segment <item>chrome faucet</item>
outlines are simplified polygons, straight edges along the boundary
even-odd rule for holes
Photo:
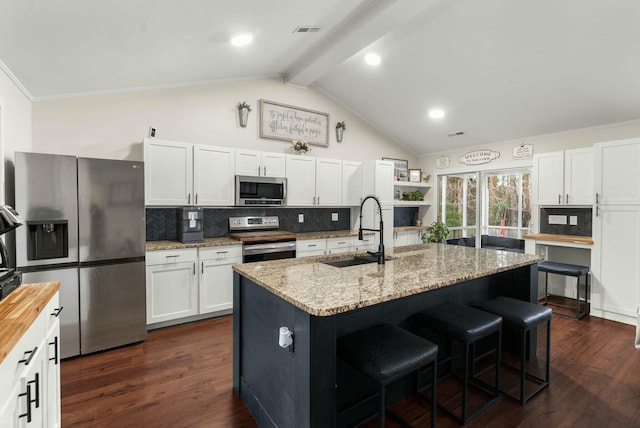
[[[378,251],[374,252],[367,251],[367,253],[373,256],[377,257],[377,264],[385,264],[385,256],[383,240],[383,221],[382,208],[379,200],[376,196],[372,195],[368,195],[362,200],[360,208],[360,222],[358,234],[358,239],[363,240],[363,230],[370,231],[379,232],[380,235]],[[371,229],[362,227],[362,222],[363,216],[362,209],[364,204],[368,199],[372,199],[376,202],[378,207],[380,220],[378,229]]]

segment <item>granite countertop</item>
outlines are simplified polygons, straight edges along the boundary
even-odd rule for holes
[[[394,258],[381,265],[374,263],[338,268],[321,263],[326,260],[343,258],[356,253],[280,260],[232,265],[235,271],[299,308],[314,316],[328,316],[427,291],[516,268],[534,264],[543,259],[539,256],[512,252],[480,249],[452,245],[428,243],[396,248],[390,256]]]
[[[24,284],[15,289],[10,295],[0,302],[0,364],[2,362],[43,310],[55,294],[59,289],[60,285],[58,281],[44,283]]]
[[[204,242],[184,243],[177,241],[170,241],[166,240],[160,241],[146,241],[145,251],[172,250],[178,249],[236,245],[242,245],[241,241],[225,237],[217,238],[205,238]],[[324,231],[316,232],[296,233],[296,240],[306,240],[358,236],[358,230],[339,230],[337,231]],[[364,235],[371,235],[375,232],[365,231]]]
[[[147,241],[145,247],[145,251],[171,250],[180,249],[221,246],[236,245],[242,245],[242,242],[237,240],[224,237],[218,238],[205,238],[204,242],[184,243],[177,241],[170,241],[166,240],[160,241]]]
[[[541,240],[553,241],[575,243],[580,244],[591,245],[593,244],[593,240],[591,236],[564,235],[552,234],[545,234],[541,233],[539,234],[535,234],[527,235],[523,237],[524,239]]]

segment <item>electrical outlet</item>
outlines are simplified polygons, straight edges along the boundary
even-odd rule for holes
[[[565,215],[549,215],[548,220],[548,224],[565,225],[567,224],[567,216]]]
[[[569,219],[570,223],[569,224],[573,226],[577,226],[578,224],[578,217],[576,216],[570,216]]]
[[[149,130],[149,138],[155,138],[156,134],[156,128],[152,127],[150,127]]]
[[[331,214],[331,221],[336,222],[339,220],[339,217],[337,212],[335,212]]]
[[[298,221],[299,223],[303,223],[304,221],[304,214],[300,213],[298,216]]]

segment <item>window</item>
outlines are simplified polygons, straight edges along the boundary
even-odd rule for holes
[[[473,237],[479,235],[486,235],[510,237],[520,239],[530,231],[531,208],[531,170],[515,170],[493,171],[446,175],[439,177],[439,198],[438,202],[440,217],[450,230],[449,238]]]

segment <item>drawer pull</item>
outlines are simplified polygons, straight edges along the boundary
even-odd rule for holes
[[[340,241],[339,240],[338,245],[346,244],[346,241]]]
[[[23,354],[28,354],[27,358],[25,360],[24,355],[22,360],[19,360],[19,363],[24,363],[25,366],[29,365],[31,361],[37,350],[37,345],[33,350],[27,351]]]
[[[215,253],[220,254],[228,254],[228,251],[218,251]]]
[[[51,314],[51,316],[59,317],[60,314],[64,307],[62,305],[61,307],[54,309],[54,310]]]
[[[311,247],[315,247],[318,245],[316,244],[310,244],[308,245],[309,249]]]
[[[53,345],[54,347],[54,355],[53,357],[48,359],[50,361],[54,361],[54,365],[58,365],[59,361],[58,346],[58,336],[55,336],[53,342],[49,343],[49,345]]]
[[[167,255],[164,257],[169,258],[176,258],[181,256],[179,255]]]

